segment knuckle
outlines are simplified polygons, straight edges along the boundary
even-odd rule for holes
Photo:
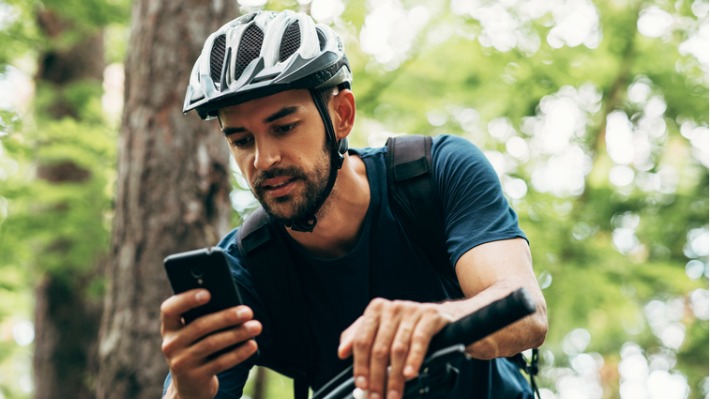
[[[426,352],[425,347],[426,346],[418,343],[413,343],[411,347],[409,349],[409,356],[413,356],[415,358],[419,358],[423,357],[425,352]]]
[[[423,315],[427,316],[428,317],[435,317],[439,315],[439,313],[438,309],[434,306],[430,304],[428,304],[423,307]]]
[[[383,360],[388,359],[389,355],[389,349],[384,346],[379,345],[375,347],[374,346],[372,353],[372,357],[377,360]]]
[[[369,342],[363,338],[358,337],[354,340],[353,345],[353,347],[358,351],[366,351],[370,346]]]
[[[187,360],[183,357],[178,357],[171,359],[169,362],[169,366],[170,370],[176,374],[182,374],[186,371],[188,371]]]
[[[392,346],[392,355],[395,357],[402,357],[407,354],[408,350],[408,346],[400,342],[396,343]]]
[[[160,310],[161,314],[169,314],[170,312],[170,305],[169,301],[165,300],[167,301],[163,301],[160,306]]]
[[[415,304],[411,301],[403,300],[395,300],[393,303],[394,307],[398,310],[402,311],[411,309],[414,305]]]
[[[377,311],[381,310],[386,305],[388,301],[386,299],[378,297],[379,298],[374,298],[370,303],[368,307],[370,310]]]
[[[430,336],[423,331],[421,330],[415,330],[412,336],[412,339],[413,343],[427,342],[430,340]]]
[[[174,349],[173,350],[174,344],[173,346],[172,341],[164,340],[161,345],[161,350],[164,356],[167,358],[171,357],[173,353]]]

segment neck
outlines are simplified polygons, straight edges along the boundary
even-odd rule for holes
[[[317,214],[318,222],[313,232],[299,232],[287,229],[288,234],[308,251],[315,255],[326,258],[335,258],[345,255],[352,249],[356,242],[363,224],[370,202],[370,190],[364,163],[358,156],[346,155],[342,168],[338,171],[338,176],[332,191]]]

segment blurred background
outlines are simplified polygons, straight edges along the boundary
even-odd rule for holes
[[[240,13],[265,8],[302,10],[342,34],[354,72],[354,88],[359,112],[351,146],[379,146],[390,135],[448,133],[463,136],[481,147],[499,174],[504,189],[530,239],[536,272],[548,302],[550,332],[541,352],[540,382],[543,399],[644,398],[709,398],[708,367],[708,207],[708,2],[704,0],[303,0],[277,1],[251,0],[0,0],[0,399],[49,398],[158,398],[167,369],[160,352],[159,303],[170,294],[161,259],[171,253],[213,244],[255,205],[232,165],[216,125],[180,113],[189,71],[207,35]],[[264,370],[254,370],[245,394],[253,398],[291,397],[289,380]]]

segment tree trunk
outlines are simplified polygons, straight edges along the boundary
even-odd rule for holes
[[[132,27],[126,64],[125,99],[120,138],[116,207],[110,255],[106,272],[108,284],[99,338],[97,398],[159,398],[167,368],[160,349],[160,303],[171,294],[161,261],[169,254],[212,245],[228,230],[230,216],[228,149],[216,124],[203,122],[194,114],[182,115],[182,105],[190,71],[208,35],[236,15],[233,2],[216,0],[136,0],[133,5]]]
[[[268,381],[266,369],[262,367],[257,367],[256,370],[252,395],[252,399],[266,399],[267,387],[267,381]]]
[[[34,399],[67,398],[91,398],[93,394],[89,384],[88,363],[94,346],[100,318],[100,299],[90,295],[86,289],[98,274],[92,264],[77,265],[70,254],[80,242],[92,238],[78,235],[68,236],[59,235],[39,251],[41,255],[39,264],[43,266],[35,291],[35,347],[33,361],[33,371],[35,383]],[[48,50],[40,54],[39,69],[35,79],[39,91],[52,93],[52,100],[37,112],[40,124],[66,118],[78,119],[79,112],[78,105],[64,98],[64,92],[78,82],[91,82],[100,88],[103,72],[103,41],[100,31],[84,35],[84,39],[63,48],[58,44],[68,32],[75,32],[72,23],[59,17],[53,11],[44,9],[36,13],[38,25],[48,41]],[[36,159],[37,178],[55,187],[68,184],[81,186],[90,184],[94,178],[91,171],[77,164],[70,154],[62,159]],[[38,199],[38,206],[48,212],[41,214],[46,226],[51,228],[52,220],[70,219],[68,215],[76,211],[77,201],[63,200],[53,203],[46,203],[44,199]],[[51,146],[55,142],[50,139],[39,146]],[[84,191],[77,186],[77,196],[81,196]],[[87,263],[96,262],[89,253]],[[101,215],[97,214],[96,223],[101,225]],[[55,266],[46,267],[49,262]]]

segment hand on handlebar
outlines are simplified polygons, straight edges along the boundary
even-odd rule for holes
[[[401,398],[406,381],[417,376],[426,354],[431,338],[452,320],[451,316],[444,312],[441,305],[398,300],[394,301],[377,298],[370,302],[363,315],[342,333],[338,353],[339,357],[343,359],[353,355],[353,371],[356,387],[368,392],[370,399],[386,398],[391,399]]]

